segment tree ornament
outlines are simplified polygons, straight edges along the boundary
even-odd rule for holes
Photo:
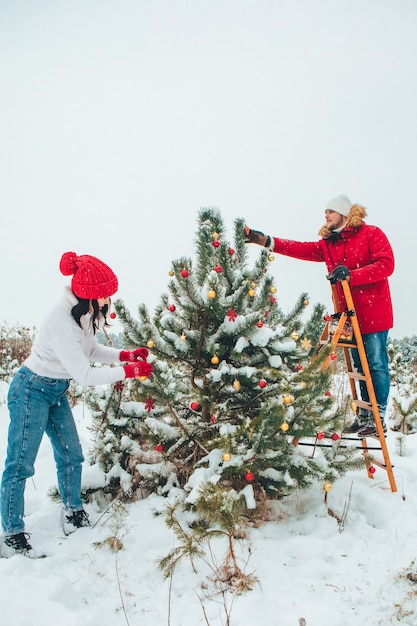
[[[297,372],[298,371],[302,371],[303,370],[303,366],[300,364],[299,363],[296,367]]]
[[[276,287],[272,286],[271,286],[269,290],[271,294],[275,294],[277,291]]]
[[[189,273],[187,269],[185,267],[180,273],[183,278],[187,278],[189,275]]]
[[[252,289],[249,289],[248,292],[248,296],[250,297],[254,297],[255,293],[256,292]]]
[[[253,482],[253,481],[255,477],[253,473],[252,472],[248,472],[245,474],[245,478],[247,482]]]
[[[299,339],[299,335],[297,331],[293,331],[290,336],[294,341],[297,341]]]
[[[140,376],[138,377],[139,381],[143,382],[143,381],[147,380],[148,377],[146,376]]]
[[[289,428],[289,424],[285,421],[280,425],[280,429],[284,432],[287,432]]]
[[[269,256],[268,254],[268,260],[271,262],[273,262],[275,258],[274,255],[270,254]]]
[[[149,339],[147,343],[147,347],[150,349],[154,348],[154,344],[155,345],[153,340],[151,339]]]
[[[170,312],[174,312],[176,309],[176,308],[174,304],[171,304],[168,308]]]
[[[218,233],[214,231],[212,234],[212,236],[213,240],[217,240],[219,238],[219,234]]]
[[[155,449],[157,450],[155,451],[162,452],[163,450],[164,449],[162,444],[160,443],[158,444],[157,444]]]
[[[260,319],[257,323],[257,327],[260,328],[262,328],[264,324],[263,323]]]
[[[207,294],[208,298],[213,299],[216,297],[216,292],[214,290],[210,289]]]
[[[113,319],[115,319],[117,316],[115,312],[111,312],[110,314],[110,318]]]
[[[229,319],[229,321],[235,321],[237,317],[237,314],[235,310],[231,309],[226,314]]]
[[[309,301],[310,300],[306,299],[303,301],[303,304],[306,308],[309,304]]]
[[[301,340],[300,344],[302,349],[302,350],[308,352],[311,350],[312,346],[311,340],[305,337]]]
[[[223,270],[222,266],[218,265],[216,265],[214,269],[215,269],[216,273],[221,273]]]
[[[185,341],[186,340],[186,336],[184,332],[180,335],[180,340],[183,341]]]
[[[368,469],[368,471],[370,474],[374,474],[376,472],[376,468],[374,466],[370,466]]]
[[[214,415],[212,415],[210,419],[211,423],[214,424],[217,422],[217,417]]]
[[[267,381],[265,379],[261,379],[258,384],[260,388],[265,388],[267,384]]]
[[[317,438],[318,440],[322,440],[326,437],[325,436],[324,432],[320,431],[317,434]]]
[[[215,239],[212,244],[215,248],[218,248],[220,245],[220,243],[218,239]]]
[[[122,381],[117,381],[114,385],[114,389],[119,392],[121,392],[123,390],[124,386],[124,382]]]
[[[234,249],[230,247],[228,250],[229,255],[231,255],[231,256],[235,254],[235,250]]]
[[[269,299],[272,304],[274,304],[278,301],[277,300],[272,294],[270,297],[269,295]]]
[[[327,390],[324,395],[328,397],[331,397],[331,392],[328,390]]]
[[[211,363],[214,365],[217,365],[219,363],[219,359],[217,355],[213,355],[211,359]]]
[[[172,277],[173,275],[174,277],[174,271],[172,270],[171,269],[168,273],[168,275]]]
[[[223,455],[223,461],[227,462],[231,460],[231,454],[229,452],[225,452]]]
[[[331,437],[332,440],[334,441],[338,441],[340,437],[339,436],[337,433],[333,433]]]
[[[250,286],[252,289],[255,289],[256,285],[257,284],[253,281],[251,281]]]
[[[293,400],[292,396],[288,394],[284,396],[283,399],[284,404],[288,405],[292,404]]]
[[[331,357],[329,357],[331,361],[336,361],[337,359],[337,355],[334,351],[330,356]]]
[[[332,320],[332,319],[331,315],[327,314],[324,317],[324,321],[328,322]]]
[[[330,492],[332,489],[332,483],[330,481],[326,481],[324,484],[323,488],[325,492]]]
[[[239,391],[241,387],[241,384],[239,380],[237,378],[233,383],[233,389],[234,387],[235,391]]]
[[[150,396],[146,399],[144,407],[148,412],[149,414],[155,407],[155,401],[153,397]]]
[[[192,401],[190,404],[190,409],[194,411],[197,411],[200,407],[199,403],[196,401]]]

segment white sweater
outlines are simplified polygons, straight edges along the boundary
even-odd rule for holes
[[[99,344],[93,331],[90,312],[81,317],[82,329],[78,325],[71,314],[71,309],[78,301],[69,287],[66,287],[63,296],[47,317],[41,326],[33,344],[31,353],[24,365],[38,375],[58,379],[74,379],[83,386],[89,386],[119,381],[125,379],[125,373],[122,366],[110,367],[92,367],[91,362],[108,364],[119,362],[120,349],[110,347]]]

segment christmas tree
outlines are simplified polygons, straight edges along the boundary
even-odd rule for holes
[[[244,239],[244,220],[235,220],[233,247],[227,240],[221,215],[214,208],[199,211],[195,259],[182,257],[172,263],[168,288],[152,316],[145,305],[140,305],[136,320],[119,299],[114,305],[124,328],[126,347],[148,345],[153,363],[153,375],[145,381],[132,380],[90,393],[89,401],[95,420],[97,435],[93,457],[107,474],[109,487],[131,496],[140,488],[143,495],[152,491],[167,495],[175,491],[183,506],[192,508],[207,520],[232,500],[240,503],[240,512],[247,512],[269,499],[278,498],[318,481],[330,485],[339,475],[360,464],[353,448],[342,445],[339,435],[343,417],[329,390],[332,368],[323,368],[323,360],[329,357],[325,347],[315,359],[310,358],[323,324],[323,306],[317,305],[306,321],[307,294],[302,292],[291,312],[286,314],[279,307],[276,288],[270,268],[275,256],[263,248],[251,267],[248,261],[248,247]],[[330,443],[323,445],[323,438],[328,438]]]
[[[392,430],[400,432],[405,435],[412,434],[417,432],[417,386],[416,353],[415,349],[416,341],[416,337],[410,339],[394,340],[390,340],[388,344],[388,353],[389,357],[391,385],[390,394],[391,403],[389,415]]]

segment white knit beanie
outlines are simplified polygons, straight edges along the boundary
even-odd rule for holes
[[[325,209],[328,210],[334,211],[346,217],[349,215],[352,205],[352,203],[349,198],[345,195],[338,195],[327,202]]]

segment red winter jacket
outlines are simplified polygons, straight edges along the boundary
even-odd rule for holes
[[[329,274],[339,265],[346,265],[350,271],[350,287],[362,335],[363,334],[388,330],[393,327],[393,313],[388,278],[394,271],[394,255],[390,244],[386,236],[380,228],[363,223],[357,228],[346,226],[339,234],[335,233],[316,242],[300,242],[282,239],[274,238],[274,252],[299,259],[326,263]],[[339,298],[342,308],[346,308],[341,285],[337,284]]]

